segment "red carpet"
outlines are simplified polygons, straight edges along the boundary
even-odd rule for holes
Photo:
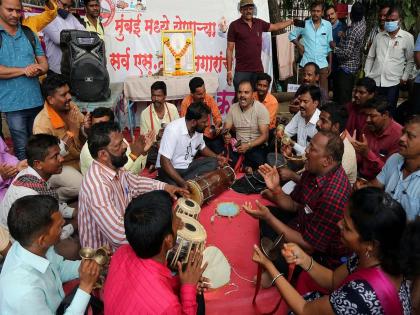
[[[259,234],[258,221],[252,218],[241,209],[239,215],[231,219],[220,217],[216,217],[212,225],[210,219],[213,215],[217,206],[220,202],[233,202],[240,206],[246,201],[251,201],[255,207],[255,200],[259,199],[264,205],[269,203],[262,199],[260,195],[245,195],[237,193],[232,190],[228,190],[216,198],[212,200],[202,208],[199,219],[207,231],[207,246],[212,245],[218,247],[224,254],[227,258],[232,268],[230,284],[205,294],[207,314],[239,314],[243,315],[250,314],[258,314],[252,304],[252,299],[254,294],[255,286],[251,283],[240,278],[237,274],[246,279],[252,280],[257,271],[257,265],[252,261],[253,245],[259,243]],[[272,311],[280,296],[275,288],[261,290],[257,298],[257,303],[260,310],[264,312]]]

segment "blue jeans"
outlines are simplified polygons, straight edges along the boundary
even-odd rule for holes
[[[6,112],[6,117],[12,139],[14,147],[14,151],[16,156],[20,161],[26,159],[26,154],[25,149],[28,139],[32,135],[32,131],[34,120],[37,115],[41,110],[42,106],[34,108],[28,109],[18,111]]]

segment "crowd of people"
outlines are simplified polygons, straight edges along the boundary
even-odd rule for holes
[[[88,30],[104,37],[99,0],[85,0],[86,17],[71,14],[72,0],[47,0],[43,14],[25,17],[20,0],[0,0],[0,111],[5,115],[14,150],[8,149],[3,134],[0,140],[0,249],[2,266],[0,277],[0,314],[84,314],[88,307],[98,308],[108,314],[203,314],[205,309],[203,292],[212,285],[202,275],[206,265],[200,252],[193,252],[184,266],[179,263],[176,275],[167,267],[166,254],[176,244],[177,232],[184,225],[173,212],[174,199],[190,196],[188,180],[229,164],[237,171],[261,176],[266,186],[260,197],[269,200],[272,206],[265,206],[258,201],[241,205],[246,213],[259,221],[260,236],[274,240],[281,234],[285,240],[279,257],[271,261],[257,245],[251,258],[263,267],[262,287],[276,286],[291,312],[298,314],[420,314],[420,115],[420,40],[401,28],[401,8],[383,4],[378,10],[378,23],[368,35],[363,4],[358,1],[352,5],[349,25],[338,19],[336,9],[317,1],[310,5],[310,17],[304,21],[288,20],[272,24],[254,17],[254,0],[239,0],[241,17],[230,24],[227,36],[227,83],[234,86],[236,97],[226,116],[222,117],[215,99],[207,93],[204,80],[199,75],[189,81],[190,94],[183,99],[180,108],[166,101],[167,87],[163,81],[155,81],[150,88],[151,103],[140,114],[140,134],[130,142],[123,135],[111,109],[100,107],[84,115],[72,100],[71,87],[61,72],[60,32],[65,29]],[[289,38],[301,56],[298,72],[302,83],[289,104],[290,120],[285,126],[279,123],[277,98],[269,92],[273,77],[264,72],[261,60],[262,34],[292,26]],[[81,248],[104,248],[112,257],[106,273],[94,259],[80,259],[79,252]],[[399,90],[410,86],[408,101],[399,105]],[[79,278],[74,290],[65,293],[62,284]],[[286,280],[290,264],[298,266],[292,282]],[[102,281],[103,288],[99,298],[95,292],[98,281]],[[156,170],[156,179],[139,175]],[[37,35],[42,29],[46,53]]]

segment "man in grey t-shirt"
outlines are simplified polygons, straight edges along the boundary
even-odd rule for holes
[[[240,154],[244,154],[244,166],[255,169],[266,162],[266,143],[268,139],[268,128],[270,120],[268,111],[264,105],[253,98],[253,89],[252,84],[248,81],[243,81],[239,83],[237,97],[239,102],[232,105],[226,117],[224,128],[224,141],[229,147],[229,156],[232,160],[231,163],[235,166]],[[236,146],[233,139],[230,132],[234,127],[236,134]]]

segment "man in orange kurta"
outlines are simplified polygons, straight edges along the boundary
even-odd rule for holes
[[[189,85],[190,90],[191,94],[186,96],[183,100],[181,104],[181,117],[184,117],[186,113],[188,108],[192,103],[201,101],[209,107],[211,111],[211,115],[209,115],[209,126],[205,129],[204,134],[204,139],[206,144],[211,150],[217,154],[220,154],[224,148],[223,141],[220,135],[222,124],[222,118],[217,104],[213,97],[207,94],[206,93],[205,85],[203,79],[199,77],[195,77],[190,80]]]
[[[82,179],[82,175],[80,172],[80,153],[86,139],[85,135],[90,125],[89,114],[85,117],[71,100],[71,96],[69,87],[65,79],[62,75],[50,75],[44,81],[42,85],[42,91],[46,100],[43,108],[38,114],[35,119],[33,127],[33,133],[38,134],[43,133],[53,135],[59,138],[63,145],[61,153],[64,159],[62,174],[54,175],[49,180],[51,187],[56,188],[61,201],[67,201],[77,198],[79,192]]]
[[[270,86],[272,79],[268,74],[264,73],[257,74],[256,85],[256,90],[253,95],[255,100],[257,100],[263,104],[267,109],[269,113],[270,120],[269,129],[270,131],[276,127],[276,119],[278,107],[278,101],[269,91]]]

